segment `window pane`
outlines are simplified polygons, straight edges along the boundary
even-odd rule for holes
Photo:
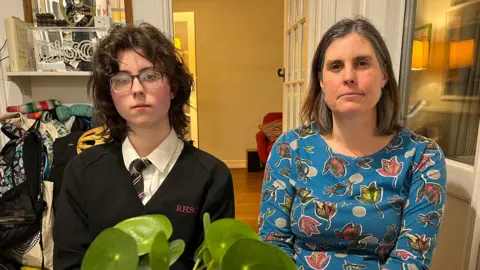
[[[294,92],[295,86],[296,85],[293,84],[289,85],[288,104],[288,121],[287,125],[288,129],[292,129],[294,124],[294,106],[293,108],[294,102]]]
[[[296,40],[296,29],[293,29],[290,36],[290,49],[291,47],[290,53],[291,54],[287,56],[290,58],[290,65],[291,69],[290,76],[291,74],[290,80],[294,80],[295,78],[295,54],[296,50],[295,46]]]
[[[295,128],[300,126],[301,110],[301,104],[302,96],[301,96],[303,84],[297,84],[296,91],[295,96],[296,94],[295,105],[296,110],[295,113],[296,113],[295,118]]]
[[[289,26],[293,26],[296,22],[296,0],[290,0],[291,6],[290,12],[291,20],[291,25]]]
[[[299,63],[300,47],[302,43],[300,41],[299,43],[300,35],[300,28],[296,28],[295,30],[295,34],[294,55],[293,54],[294,60],[294,68],[295,78],[293,79],[298,80],[299,78]]]
[[[297,14],[298,18],[303,18],[305,16],[304,11],[304,6],[305,0],[297,0],[298,9]]]
[[[409,100],[409,114],[407,114],[407,127],[422,135],[432,138],[441,146],[447,158],[471,165],[474,164],[477,137],[480,117],[479,103],[480,97],[480,59],[479,55],[480,27],[480,1],[458,5],[463,1],[441,0],[418,0],[414,35]]]
[[[303,79],[304,77],[304,66],[303,62],[305,59],[305,48],[303,40],[304,37],[303,36],[305,25],[305,23],[301,23],[303,24],[300,24],[298,30],[299,32],[297,44],[298,44],[298,56],[297,54],[298,60],[298,73],[299,73],[298,77],[299,79]]]
[[[294,1],[292,0],[286,0],[287,11],[286,15],[287,14],[286,18],[287,22],[287,28],[290,28],[291,24],[292,26],[291,19],[291,15],[290,17],[291,9],[291,4],[290,2]]]
[[[286,43],[287,49],[286,47],[287,52],[286,59],[286,80],[289,81],[290,81],[292,77],[291,74],[293,72],[292,63],[290,56],[292,52],[291,51],[291,35],[292,35],[290,31],[288,34],[287,32],[287,39]]]

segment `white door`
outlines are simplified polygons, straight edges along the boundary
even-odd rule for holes
[[[451,63],[446,63],[445,48],[448,24],[452,32],[457,27],[468,25],[473,29],[480,29],[478,17],[467,21],[459,18],[465,18],[467,14],[479,14],[480,1],[446,0],[320,0],[311,0],[317,17],[309,19],[315,26],[315,47],[319,42],[322,35],[333,24],[343,18],[361,15],[370,20],[377,28],[384,38],[391,54],[395,75],[402,91],[403,115],[408,116],[404,123],[407,128],[415,130],[437,140],[445,152],[447,159],[447,203],[439,236],[437,249],[433,259],[432,270],[454,269],[465,270],[477,269],[477,265],[480,237],[480,215],[475,214],[480,211],[480,141],[479,127],[480,113],[478,78],[471,78],[456,87],[470,85],[476,81],[476,87],[470,88],[462,92],[454,88],[445,93],[445,78],[451,79],[452,74],[460,76],[463,67],[451,70],[455,63],[465,63],[469,59],[462,54],[457,55],[458,61],[453,54],[447,55]],[[430,65],[420,69],[412,70],[413,37],[423,42],[422,35],[430,38],[428,56]],[[469,44],[472,51],[469,55],[479,67],[480,58],[473,59],[473,48],[477,48],[480,34],[477,30],[467,39],[458,32],[454,32],[449,48],[460,45]],[[433,25],[433,33],[428,34],[428,23]],[[414,105],[421,105],[420,110],[413,110]],[[462,37],[468,41],[454,40]],[[464,12],[470,9],[476,12]],[[466,78],[457,77],[458,80]]]
[[[301,105],[305,96],[306,86],[306,77],[308,73],[307,62],[307,46],[309,30],[308,18],[309,4],[312,1],[302,0],[284,0],[284,66],[283,103],[283,131],[301,126],[300,117]]]
[[[185,110],[190,119],[188,130],[187,139],[193,140],[195,146],[199,148],[198,123],[198,117],[197,94],[198,90],[196,80],[196,67],[195,22],[195,17],[194,12],[175,12],[173,14],[174,42],[175,46],[180,52],[184,62],[189,69],[194,79],[194,86],[193,91],[190,97],[190,107],[186,105]]]

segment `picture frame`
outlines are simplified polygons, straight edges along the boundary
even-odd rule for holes
[[[428,68],[431,48],[432,34],[432,22],[418,27],[414,29],[413,40],[412,66],[412,70],[424,70]]]
[[[451,0],[451,6],[454,6],[462,4],[467,2],[470,0]]]
[[[430,23],[418,27],[414,29],[414,40],[426,40],[430,43],[431,43],[432,35],[432,23]]]
[[[480,59],[479,55],[480,49],[479,43],[480,39],[480,0],[476,0],[458,5],[447,10],[446,12],[444,62],[443,79],[441,95],[441,100],[459,100],[464,101],[473,100],[480,100]]]

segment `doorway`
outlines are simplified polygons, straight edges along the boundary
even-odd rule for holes
[[[277,76],[277,69],[283,66],[283,22],[284,10],[283,3],[276,0],[217,1],[209,0],[172,0],[173,14],[193,12],[195,20],[195,33],[196,111],[198,115],[198,136],[200,149],[212,154],[226,163],[229,168],[246,168],[246,150],[257,148],[256,135],[264,117],[268,112],[282,112],[282,79]]]

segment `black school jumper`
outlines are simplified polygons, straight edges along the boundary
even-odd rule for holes
[[[194,265],[193,254],[203,239],[203,214],[209,212],[212,220],[234,217],[234,194],[231,173],[224,163],[209,154],[186,143],[177,161],[164,181],[145,206],[138,197],[128,171],[125,167],[122,154],[122,143],[114,142],[89,148],[72,159],[66,167],[55,219],[53,234],[54,242],[54,270],[79,269],[84,255],[90,244],[99,233],[125,219],[148,214],[163,214],[169,218],[173,226],[173,234],[169,240],[182,239],[186,242],[185,252],[171,268],[177,270],[192,269]]]

